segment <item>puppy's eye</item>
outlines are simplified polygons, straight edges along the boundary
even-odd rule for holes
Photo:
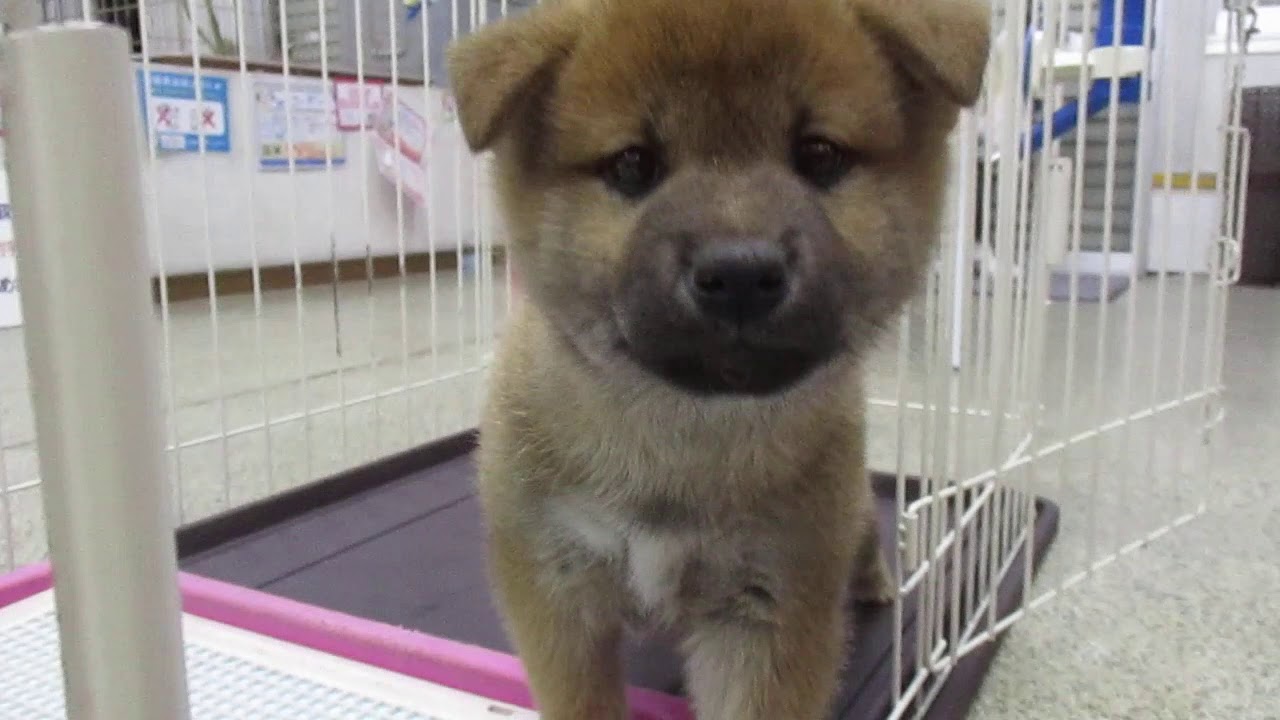
[[[642,147],[630,147],[611,157],[603,164],[603,179],[613,189],[628,198],[638,198],[652,190],[661,181],[661,164],[656,154],[652,151]]]
[[[793,152],[793,164],[796,172],[816,187],[823,189],[831,188],[844,177],[852,167],[852,157],[848,151],[832,142],[822,138],[809,137],[798,142]]]

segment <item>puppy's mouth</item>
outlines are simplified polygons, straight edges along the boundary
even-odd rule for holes
[[[714,337],[634,337],[623,329],[625,325],[619,324],[615,348],[620,354],[646,371],[680,390],[699,396],[764,396],[782,393],[799,384],[836,356],[836,347],[801,347],[735,333]]]

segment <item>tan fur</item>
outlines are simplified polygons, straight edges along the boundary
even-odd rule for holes
[[[846,640],[844,608],[850,587],[857,600],[884,601],[893,593],[875,537],[863,453],[863,404],[859,359],[918,285],[932,253],[942,195],[946,137],[960,107],[976,99],[987,54],[987,9],[962,0],[559,0],[465,38],[451,50],[451,69],[463,131],[474,150],[493,149],[511,250],[529,296],[511,320],[497,360],[481,436],[479,491],[487,518],[495,593],[545,720],[615,720],[626,716],[618,643],[629,626],[656,627],[677,637],[687,661],[688,686],[700,720],[820,720],[829,709]],[[690,394],[617,355],[619,287],[634,281],[647,233],[706,228],[735,235],[774,231],[793,212],[834,231],[837,245],[819,246],[812,268],[830,264],[849,268],[841,331],[849,338],[839,356],[785,392],[748,396]],[[671,190],[660,199],[631,201],[610,193],[591,170],[601,160],[646,137],[658,136],[672,165]],[[788,146],[800,116],[810,129],[858,151],[862,161],[848,179],[820,194],[787,175]]]

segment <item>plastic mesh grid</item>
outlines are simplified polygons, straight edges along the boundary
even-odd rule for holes
[[[394,705],[326,685],[202,645],[188,638],[186,648],[192,720],[414,720],[453,720]],[[55,614],[51,611],[17,623],[0,626],[0,720],[65,720],[66,716]]]

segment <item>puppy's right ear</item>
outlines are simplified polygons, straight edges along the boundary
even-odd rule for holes
[[[501,136],[530,93],[537,89],[539,76],[569,54],[582,29],[582,3],[572,0],[561,0],[543,3],[521,15],[496,22],[456,41],[447,52],[448,69],[464,138],[474,153],[487,149]]]
[[[991,45],[990,4],[985,0],[851,0],[855,10],[902,68],[922,84],[940,91],[957,104],[968,107],[978,102]]]

